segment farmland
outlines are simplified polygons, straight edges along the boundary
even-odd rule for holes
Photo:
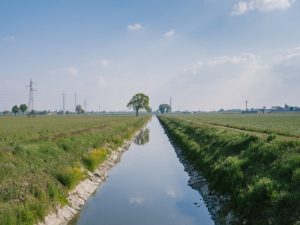
[[[31,118],[19,116],[21,117],[0,117],[0,224],[34,224],[38,221],[43,219],[46,214],[58,203],[64,206],[67,202],[67,193],[81,180],[87,176],[87,171],[92,171],[115,149],[122,144],[124,140],[128,139],[150,119],[146,116],[139,117],[125,116],[47,116]]]
[[[300,114],[292,114],[257,115],[219,114],[202,114],[200,115],[184,115],[160,116],[160,120],[170,136],[182,149],[184,154],[207,179],[211,188],[221,195],[229,196],[228,200],[222,209],[220,214],[227,215],[230,211],[235,215],[234,224],[289,224],[293,225],[300,223],[300,151],[299,128]]]
[[[300,113],[281,113],[259,114],[234,114],[212,113],[204,113],[200,114],[192,115],[187,115],[181,116],[182,119],[189,120],[202,123],[221,126],[243,130],[269,134],[272,133],[285,136],[300,137]]]

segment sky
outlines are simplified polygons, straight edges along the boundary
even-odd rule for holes
[[[103,110],[110,111],[128,110],[126,105],[135,93],[143,92],[149,96],[152,109],[156,110],[161,103],[168,103],[171,96],[173,110],[200,110],[205,111],[221,109],[244,108],[247,99],[249,107],[270,107],[274,105],[300,105],[300,0],[154,0],[148,1],[130,0],[0,0],[0,110],[10,110],[14,104],[28,103],[29,91],[27,87],[31,78],[35,83],[34,102],[36,110],[61,110],[63,103],[63,93],[65,93],[66,109],[73,111],[75,107],[74,96],[77,92],[77,103],[83,105],[86,100],[86,110],[93,111]]]

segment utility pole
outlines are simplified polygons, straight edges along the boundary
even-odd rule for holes
[[[246,111],[248,111],[248,100],[246,100],[245,104],[246,102]]]
[[[172,112],[172,97],[170,97],[170,112]]]
[[[26,87],[29,87],[29,95],[28,108],[29,112],[33,111],[34,109],[34,99],[33,92],[38,90],[34,89],[33,85],[36,84],[31,80],[30,79],[30,84]]]
[[[63,95],[63,114],[65,114],[65,93],[61,94]]]

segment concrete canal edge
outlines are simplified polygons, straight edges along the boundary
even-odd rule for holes
[[[124,152],[128,150],[131,144],[134,140],[145,128],[149,122],[148,120],[145,125],[135,133],[131,139],[124,141],[123,145],[117,149],[112,151],[110,155],[100,166],[95,172],[88,172],[88,178],[80,182],[75,188],[75,189],[68,193],[68,204],[62,207],[58,204],[55,209],[46,216],[42,222],[37,223],[37,225],[67,225],[81,210],[84,206],[88,199],[107,178],[108,176],[108,172],[116,165],[120,162],[121,157]]]

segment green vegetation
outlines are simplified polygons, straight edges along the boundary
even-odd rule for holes
[[[290,139],[278,138],[272,134],[267,136],[267,138],[247,132],[243,132],[218,126],[212,126],[213,121],[213,117],[219,118],[223,115],[205,115],[204,117],[200,116],[160,116],[160,120],[176,143],[181,147],[184,153],[195,165],[208,180],[210,187],[220,193],[230,197],[229,201],[222,210],[224,214],[233,211],[237,219],[233,224],[246,224],[253,225],[278,224],[295,225],[300,223],[300,140],[297,138]],[[293,115],[287,115],[287,118],[281,118],[272,116],[268,118],[263,115],[264,121],[274,121],[278,118],[279,124],[272,124],[272,132],[279,130],[285,120],[287,125],[286,131],[291,134],[296,134],[293,129],[294,125],[290,122],[290,117],[297,118]],[[255,122],[259,120],[258,116],[254,117],[251,114],[247,119],[245,115],[226,116],[223,118],[234,118],[230,120],[223,119],[223,123],[234,121],[235,125],[239,126],[248,127],[243,121],[249,121],[250,126],[256,127]],[[210,124],[194,122],[199,120],[209,122]],[[239,123],[236,117],[242,118]],[[263,124],[258,124],[257,127],[263,127]]]
[[[167,104],[160,104],[159,106],[159,110],[162,114],[171,112],[171,106]]]
[[[203,114],[189,115],[182,116],[182,119],[191,120],[196,122],[222,126],[239,129],[243,130],[248,131],[258,132],[271,134],[272,133],[280,135],[296,137],[300,137],[300,113],[281,113],[259,114],[233,114],[211,113],[201,113]]]
[[[23,114],[24,115],[28,108],[26,104],[21,104],[19,108],[20,110]]]
[[[15,115],[21,110],[19,108],[16,104],[14,107],[13,105],[12,111],[14,114]]]
[[[135,110],[136,114],[137,117],[139,113],[139,110],[144,109],[147,111],[152,111],[150,110],[149,101],[149,97],[146,95],[142,93],[138,93],[136,94],[135,94],[127,105],[127,107],[132,108]]]
[[[148,119],[146,116],[137,118],[132,116],[51,116],[40,117],[38,116],[34,118],[22,117],[0,117],[0,224],[11,225],[19,224],[26,225],[31,225],[44,218],[45,215],[58,203],[63,205],[67,203],[67,193],[81,180],[85,178],[87,174],[87,170],[94,171],[100,163],[104,161],[110,153],[112,151],[122,144],[124,140],[130,138],[136,130],[142,127]]]

